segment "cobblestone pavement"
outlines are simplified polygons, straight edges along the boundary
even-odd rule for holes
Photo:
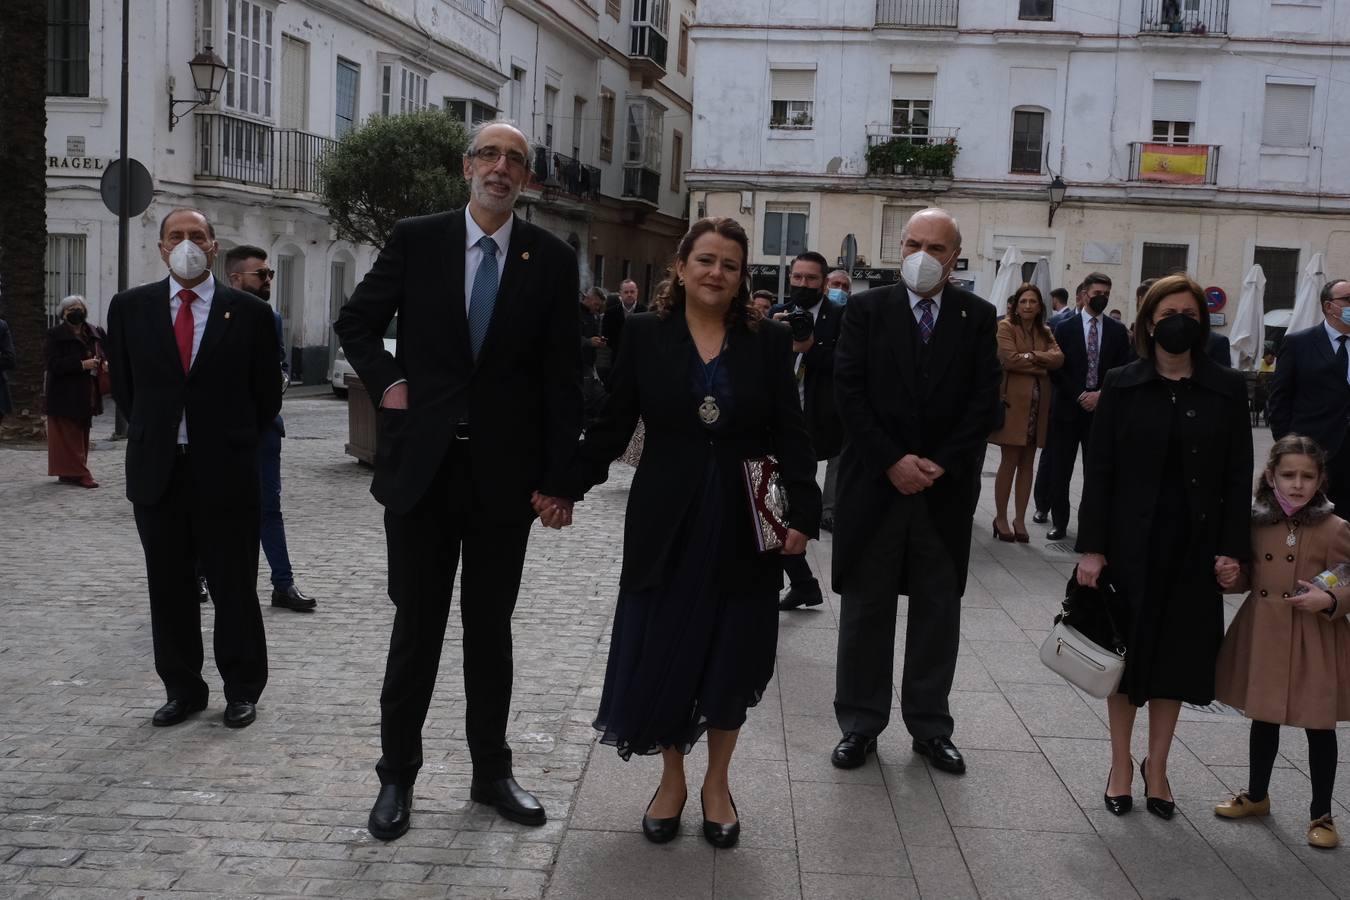
[[[533,532],[516,622],[516,677],[510,733],[518,778],[545,801],[551,822],[538,830],[514,825],[471,803],[455,616],[426,733],[426,768],[417,788],[413,829],[391,845],[372,840],[363,825],[377,787],[378,695],[390,622],[380,510],[367,493],[369,473],[344,455],[346,404],[309,391],[287,397],[283,473],[288,536],[299,585],[320,599],[314,616],[264,607],[272,675],[254,726],[238,732],[222,728],[219,681],[208,656],[211,708],[183,726],[154,730],[148,718],[164,697],[152,663],[143,562],[122,480],[122,445],[98,442],[90,463],[103,488],[86,492],[48,479],[42,450],[0,449],[0,723],[0,897],[311,896],[376,897],[1045,897],[1350,897],[1350,851],[1318,854],[1302,844],[1308,788],[1303,737],[1287,729],[1274,782],[1275,813],[1268,822],[1221,823],[1208,810],[1245,780],[1246,722],[1222,711],[1186,710],[1170,770],[1181,815],[1166,824],[1141,811],[1117,821],[1100,808],[1107,758],[1103,709],[1041,668],[1035,654],[1073,558],[1055,546],[995,544],[978,528],[953,705],[970,773],[961,779],[934,772],[912,755],[899,725],[883,735],[878,755],[862,769],[843,773],[827,763],[837,733],[831,713],[837,602],[782,617],[778,674],[744,731],[732,778],[745,828],[740,848],[715,852],[699,838],[697,805],[690,803],[680,839],[654,848],[636,833],[659,767],[651,758],[622,763],[610,748],[595,746],[589,723],[598,699],[618,575],[620,526],[630,473],[624,466],[581,507],[571,530]],[[827,572],[829,542],[812,545],[813,566]],[[1336,813],[1350,803],[1350,779],[1342,775]],[[977,522],[991,518],[988,481]],[[704,758],[701,747],[690,764],[693,785]],[[1350,733],[1342,732],[1341,759],[1350,762]]]

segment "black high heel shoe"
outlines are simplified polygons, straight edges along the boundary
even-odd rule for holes
[[[703,807],[703,834],[706,840],[713,846],[720,849],[728,849],[732,847],[738,842],[740,829],[739,814],[734,802],[734,798],[728,794],[733,810],[737,816],[737,821],[727,824],[710,821],[706,815],[706,806],[703,801],[702,789],[700,795],[701,806]]]
[[[1148,795],[1148,785],[1146,771],[1147,757],[1140,764],[1141,777],[1143,778],[1146,797],[1146,807],[1149,812],[1165,820],[1169,820],[1173,817],[1175,810],[1175,802],[1153,797]]]
[[[1105,792],[1103,796],[1106,809],[1115,816],[1122,816],[1132,810],[1132,794],[1112,796]],[[1110,771],[1108,774],[1108,787],[1110,782]]]
[[[687,801],[687,789],[685,799],[681,805],[680,810],[674,817],[666,818],[654,818],[645,811],[642,820],[642,830],[644,835],[649,841],[659,844],[669,842],[678,835],[684,806]],[[647,807],[648,812],[660,789],[659,785]]]

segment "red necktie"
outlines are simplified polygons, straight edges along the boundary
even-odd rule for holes
[[[198,298],[192,290],[184,289],[178,295],[181,301],[180,307],[174,322],[174,333],[184,373],[188,372],[191,366],[194,331],[194,320],[190,304]]]

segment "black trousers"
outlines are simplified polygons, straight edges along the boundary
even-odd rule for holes
[[[1050,479],[1050,511],[1054,528],[1068,529],[1070,517],[1070,488],[1075,464],[1081,447],[1085,458],[1093,415],[1077,407],[1071,417],[1060,417],[1052,420],[1047,437],[1047,449],[1051,455],[1052,463]]]
[[[1328,460],[1327,467],[1328,488],[1327,493],[1329,499],[1336,504],[1336,508],[1341,514],[1350,509],[1350,436],[1347,436],[1335,456]]]
[[[158,504],[134,504],[134,516],[146,559],[155,665],[169,698],[195,704],[207,702],[209,688],[202,677],[203,653],[200,606],[196,594],[197,568],[206,577],[215,609],[214,652],[227,700],[258,701],[268,677],[265,633],[256,590],[260,512],[256,503],[227,510],[194,497],[191,456],[178,456],[168,487]]]
[[[809,584],[817,580],[811,570],[805,554],[792,555],[783,554],[780,558],[783,571],[788,577],[790,586]]]
[[[933,526],[923,495],[892,504],[854,569],[842,584],[835,709],[840,731],[875,736],[887,727],[892,706],[894,649],[899,589],[903,573],[908,583],[909,599],[901,691],[901,714],[909,733],[919,740],[952,735],[953,723],[948,704],[959,646],[960,611],[959,580],[955,565]]]
[[[413,785],[423,762],[421,734],[435,686],[446,629],[455,574],[462,558],[460,612],[463,629],[463,672],[466,700],[466,733],[476,779],[494,780],[511,774],[511,755],[505,739],[513,676],[511,621],[520,583],[530,524],[493,525],[475,499],[467,442],[455,441],[425,497],[405,516],[385,511],[390,598],[397,607],[381,697],[382,756],[376,767],[382,784]]]
[[[1051,450],[1053,445],[1056,422],[1052,419],[1048,424],[1046,447],[1041,450],[1033,487],[1033,503],[1035,511],[1049,513],[1051,506],[1051,485],[1053,481],[1053,457]]]

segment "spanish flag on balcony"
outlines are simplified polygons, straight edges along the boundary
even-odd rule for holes
[[[1139,179],[1184,184],[1199,184],[1205,182],[1209,150],[1208,145],[1181,145],[1146,143],[1141,146],[1139,169]]]

